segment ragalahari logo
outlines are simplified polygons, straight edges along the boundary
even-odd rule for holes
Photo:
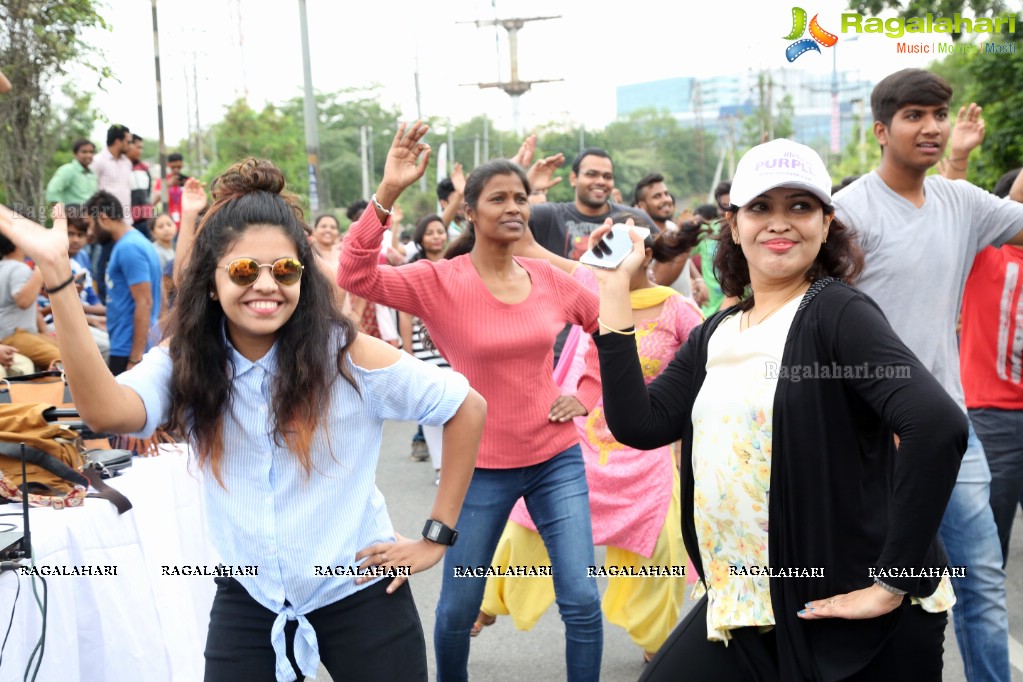
[[[792,7],[792,31],[783,39],[796,41],[787,47],[785,51],[786,58],[790,63],[795,61],[801,55],[811,50],[821,53],[818,43],[825,47],[832,47],[837,43],[838,37],[820,27],[818,23],[818,15],[814,15],[809,24],[809,33],[811,38],[801,38],[807,29],[807,12],[799,7]]]

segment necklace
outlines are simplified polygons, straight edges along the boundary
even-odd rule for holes
[[[757,326],[762,323],[799,294],[801,289],[803,289],[809,284],[805,281],[800,283],[792,293],[779,304],[773,308],[756,323],[751,325],[752,308],[745,312],[746,329],[748,330],[751,326]],[[740,331],[742,329],[740,323]]]

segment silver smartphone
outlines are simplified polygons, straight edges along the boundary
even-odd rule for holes
[[[643,240],[650,234],[649,228],[633,227],[619,223],[612,226],[611,230],[592,248],[588,250],[579,258],[579,262],[591,266],[606,269],[617,269],[632,251],[632,241],[629,234],[630,230],[635,230]]]

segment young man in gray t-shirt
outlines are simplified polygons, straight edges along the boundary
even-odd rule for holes
[[[1023,205],[998,198],[966,182],[925,175],[942,158],[950,133],[948,114],[952,91],[944,79],[923,70],[907,69],[888,76],[875,87],[871,98],[875,135],[883,150],[879,167],[834,196],[837,218],[856,231],[865,254],[865,268],[856,285],[879,304],[896,332],[966,412],[961,382],[956,329],[964,286],[976,254],[988,245],[1023,244]],[[966,566],[966,577],[953,579],[957,600],[954,613],[956,633],[968,680],[1009,680],[1008,625],[1000,543],[989,503],[990,475],[982,447],[971,427],[968,447],[940,531],[953,566]],[[952,161],[962,162],[970,147],[953,144]],[[1023,182],[1009,194],[1023,196]]]

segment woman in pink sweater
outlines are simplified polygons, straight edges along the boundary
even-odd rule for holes
[[[513,247],[528,229],[530,188],[525,172],[513,162],[498,160],[481,165],[468,178],[464,193],[472,248],[468,254],[439,262],[424,260],[399,268],[377,265],[376,253],[392,207],[402,191],[424,175],[430,150],[421,140],[427,128],[417,122],[407,133],[401,125],[388,154],[383,179],[369,209],[348,232],[340,260],[338,283],[344,290],[419,317],[429,330],[436,347],[488,402],[488,417],[473,478],[458,523],[459,541],[448,550],[434,636],[439,682],[466,681],[470,634],[485,587],[485,576],[502,530],[517,497],[523,497],[551,556],[556,598],[565,627],[568,681],[598,680],[602,647],[602,624],[596,580],[587,576],[587,567],[595,565],[584,464],[572,418],[586,414],[601,394],[595,368],[581,379],[575,396],[563,396],[552,378],[554,339],[567,322],[581,325],[589,333],[596,327],[597,299],[584,286],[544,261],[512,257]]]

